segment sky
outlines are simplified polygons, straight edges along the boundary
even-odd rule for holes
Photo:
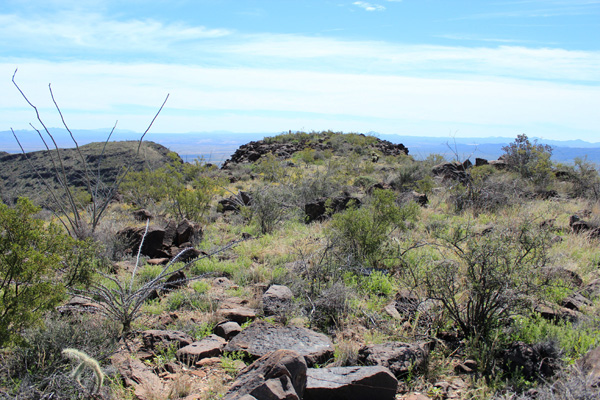
[[[0,0],[0,131],[39,127],[35,114],[10,81],[16,68],[15,80],[50,128],[62,126],[49,92],[49,83],[68,125],[73,129],[110,128],[116,123],[119,129],[144,131],[166,97],[170,97],[150,132],[173,133],[223,131],[239,132],[336,131],[446,137],[528,136],[556,140],[579,139],[600,143],[600,0],[319,0]]]

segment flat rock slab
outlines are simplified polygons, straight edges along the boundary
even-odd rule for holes
[[[411,344],[400,342],[390,342],[386,343],[364,346],[359,350],[358,359],[359,363],[366,365],[378,365],[388,368],[397,377],[402,377],[407,375],[412,371],[424,369],[427,363],[429,352],[429,345],[425,343],[421,344]]]
[[[340,367],[316,369],[308,369],[307,374],[307,384],[304,395],[304,400],[362,400],[367,399],[390,400],[395,399],[398,383],[397,379],[394,376],[387,368],[379,366],[369,366],[367,367]]]
[[[307,364],[310,366],[316,363],[325,361],[333,355],[334,347],[330,339],[325,335],[305,328],[292,326],[284,327],[278,327],[262,321],[258,321],[253,323],[232,339],[227,345],[224,350],[228,352],[239,351],[244,351],[255,357],[261,357],[273,351],[284,349],[296,351],[305,358]]]
[[[248,307],[240,306],[241,307],[229,308],[222,308],[217,311],[217,315],[224,319],[230,320],[239,323],[237,324],[242,324],[250,320],[254,320],[256,317],[256,311]]]
[[[209,357],[213,357],[221,355],[223,348],[227,342],[222,338],[213,334],[197,342],[195,342],[178,350],[176,354],[178,360],[188,365],[194,365],[198,360]]]

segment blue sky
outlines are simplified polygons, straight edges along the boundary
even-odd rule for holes
[[[429,136],[515,136],[521,133],[548,139],[581,139],[600,142],[600,0],[494,0],[490,1],[414,0],[333,1],[323,0],[135,0],[131,1],[71,0],[1,0],[0,13],[0,130],[25,129],[36,118],[9,80],[18,66],[16,80],[40,110],[48,126],[61,126],[48,93],[49,82],[71,128],[92,129],[112,126],[117,119],[121,129],[143,131],[168,92],[171,98],[153,128],[155,132],[198,132],[224,130],[236,132],[268,132],[326,130]]]

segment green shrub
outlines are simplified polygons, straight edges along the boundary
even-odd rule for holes
[[[590,162],[585,158],[575,158],[573,166],[561,166],[559,170],[565,177],[561,178],[571,183],[571,189],[570,194],[574,197],[580,197],[590,199],[596,201],[600,199],[600,177],[596,165]]]
[[[546,264],[549,244],[548,232],[535,228],[529,221],[513,227],[495,227],[488,234],[477,234],[468,228],[455,226],[450,235],[444,238],[443,245],[448,247],[453,257],[440,262],[432,263],[424,276],[424,284],[428,297],[440,301],[451,318],[465,337],[486,343],[496,328],[510,321],[510,317],[529,311],[529,298],[541,294],[542,282],[539,276],[540,268]]]
[[[541,185],[546,184],[551,178],[551,165],[552,146],[546,145],[538,144],[536,139],[532,144],[526,135],[522,134],[517,136],[514,142],[502,148],[505,153],[502,157],[510,169],[517,171],[524,179],[532,179],[536,184]]]
[[[14,340],[19,340],[22,329],[35,325],[40,322],[43,313],[54,308],[64,297],[66,293],[65,283],[72,285],[89,282],[93,265],[93,242],[78,241],[65,234],[56,224],[47,224],[33,217],[39,210],[29,200],[21,198],[14,209],[0,203],[0,311],[0,347]]]
[[[567,321],[559,322],[549,321],[541,317],[538,313],[527,316],[522,316],[515,319],[510,331],[510,340],[521,341],[531,344],[547,341],[553,341],[557,342],[567,358],[571,360],[575,360],[580,358],[590,350],[600,345],[600,330],[594,323],[584,322],[576,325]]]
[[[286,192],[286,188],[281,186],[270,185],[261,187],[252,192],[252,203],[249,208],[253,219],[259,227],[262,234],[267,234],[273,232],[278,225],[287,218],[290,213],[290,206],[287,202],[288,196]]]
[[[254,171],[259,174],[262,175],[264,180],[270,182],[280,182],[284,181],[287,175],[286,168],[282,164],[277,158],[276,156],[271,153],[268,153],[260,158],[254,165]]]
[[[341,259],[346,259],[350,265],[364,265],[370,267],[379,267],[384,259],[388,257],[384,248],[392,232],[396,230],[406,230],[407,222],[415,219],[419,210],[417,205],[412,203],[402,206],[396,205],[396,197],[392,191],[376,189],[368,202],[360,208],[353,208],[334,215],[329,229],[327,233],[332,245],[337,248]]]

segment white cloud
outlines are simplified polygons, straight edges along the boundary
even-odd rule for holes
[[[367,11],[384,11],[386,8],[383,6],[378,4],[374,4],[362,1],[356,1],[352,4],[358,7],[362,8]]]
[[[597,132],[600,121],[596,108],[600,100],[600,87],[492,78],[439,79],[396,76],[382,76],[248,68],[228,69],[164,64],[40,63],[23,61],[16,79],[33,102],[38,105],[49,126],[60,126],[60,121],[48,96],[47,84],[50,80],[57,99],[72,128],[93,128],[110,126],[118,118],[120,128],[138,130],[145,127],[167,93],[171,93],[171,97],[154,128],[153,132],[179,132],[217,130],[221,129],[244,132],[282,131],[289,129],[330,129],[350,131],[379,131],[383,133],[396,133],[410,127],[415,132],[429,131],[430,135],[439,135],[457,129],[463,133],[478,129],[472,136],[503,130],[507,136],[524,131],[534,135],[547,137],[584,132]],[[34,121],[34,115],[10,84],[0,81],[0,118],[6,128],[26,129],[28,121]],[[0,75],[7,76],[13,72],[13,65],[0,64]]]
[[[60,48],[71,49],[106,50],[113,52],[117,50],[149,51],[156,52],[175,44],[197,40],[218,38],[229,35],[231,31],[224,29],[211,29],[201,26],[191,26],[177,23],[167,24],[151,19],[144,20],[132,19],[123,21],[108,19],[100,14],[72,12],[61,12],[50,16],[40,17],[29,16],[27,17],[11,14],[0,15],[0,34],[4,39],[4,43],[0,48],[18,44],[19,50],[36,50],[42,52],[47,48],[53,49]]]

